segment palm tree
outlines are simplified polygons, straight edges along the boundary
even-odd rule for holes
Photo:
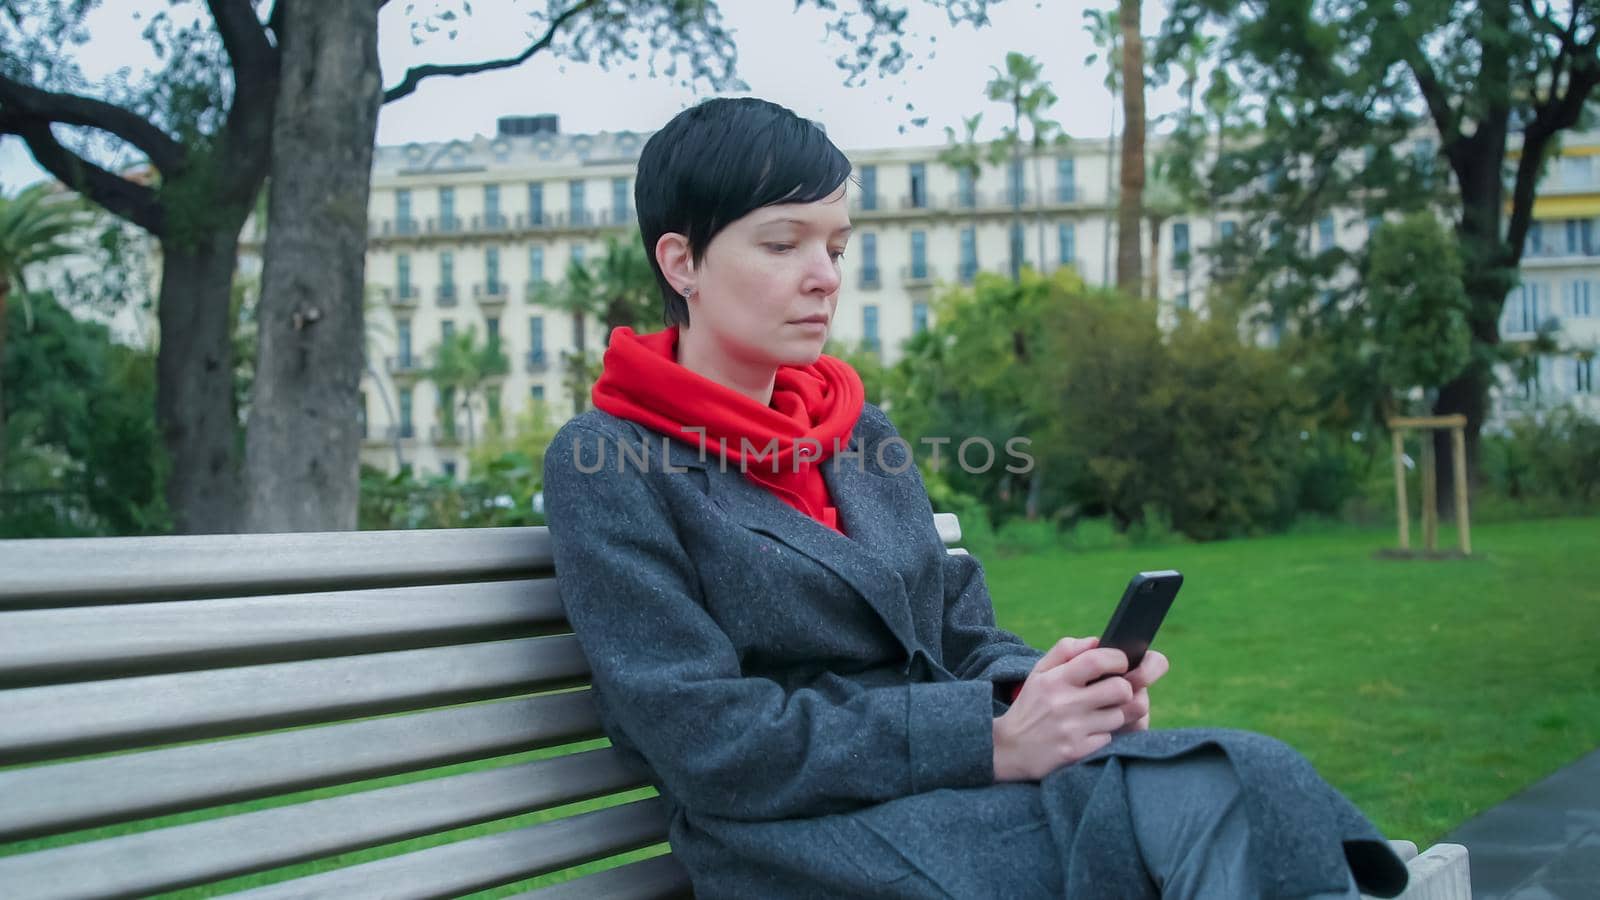
[[[1151,242],[1149,296],[1159,304],[1161,298],[1160,289],[1160,255],[1161,229],[1166,220],[1182,214],[1187,208],[1181,193],[1171,181],[1163,175],[1159,169],[1149,179],[1145,192],[1144,213],[1151,229]]]
[[[1145,151],[1145,116],[1143,40],[1140,31],[1142,0],[1119,0],[1119,24],[1121,33],[1124,128],[1120,174],[1121,189],[1118,206],[1118,254],[1116,284],[1119,291],[1136,295],[1141,287],[1142,273],[1140,225],[1146,172]]]
[[[509,373],[509,363],[496,340],[491,339],[482,346],[478,345],[474,327],[445,338],[435,350],[434,363],[426,375],[439,390],[441,397],[449,398],[449,405],[456,406],[466,413],[466,439],[468,447],[472,447],[476,431],[473,417],[474,401],[484,390],[491,380]],[[444,409],[443,427],[448,435],[454,432],[454,409]]]
[[[31,331],[33,323],[26,272],[34,264],[70,255],[76,252],[64,239],[85,224],[81,206],[74,202],[51,199],[52,189],[47,182],[21,190],[11,199],[0,193],[0,365],[3,365],[9,315],[9,297],[15,287],[22,302],[25,328]],[[3,387],[0,383],[0,485],[4,484],[7,441]]]
[[[1106,283],[1111,270],[1110,261],[1111,238],[1114,233],[1114,220],[1111,203],[1115,193],[1113,176],[1117,151],[1117,137],[1116,126],[1121,86],[1122,59],[1120,17],[1118,10],[1086,10],[1083,15],[1087,21],[1085,28],[1100,51],[1086,57],[1085,64],[1092,65],[1103,60],[1108,69],[1104,84],[1113,97],[1111,120],[1108,131],[1106,178],[1106,226],[1102,265],[1102,283]]]
[[[1012,112],[1012,123],[993,147],[990,161],[1001,162],[1008,153],[1017,182],[1021,182],[1023,136],[1022,124],[1026,121],[1030,129],[1029,143],[1033,152],[1036,194],[1035,220],[1038,239],[1039,264],[1042,270],[1044,257],[1044,234],[1039,205],[1042,201],[1042,180],[1039,175],[1039,151],[1061,130],[1058,124],[1045,118],[1043,113],[1059,99],[1040,76],[1042,67],[1033,57],[1011,51],[1005,58],[1005,71],[990,67],[995,74],[985,89],[990,100],[1009,104]],[[1021,184],[1011,191],[1012,218],[1011,233],[1011,275],[1014,280],[1020,277],[1021,252],[1017,237],[1021,230]]]
[[[586,324],[591,317],[602,319],[608,336],[618,326],[640,327],[660,314],[660,292],[641,240],[636,233],[632,241],[610,235],[601,255],[586,265],[575,260],[569,264],[564,280],[557,284],[541,286],[535,302],[569,313],[573,322],[574,349],[567,357],[566,386],[572,397],[574,414],[586,409],[589,390],[598,374],[598,361],[590,360]]]

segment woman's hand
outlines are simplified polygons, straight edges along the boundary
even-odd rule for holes
[[[1151,650],[1146,652],[1138,668],[1123,675],[1133,689],[1133,698],[1122,708],[1127,723],[1118,730],[1118,734],[1148,730],[1150,721],[1150,706],[1148,688],[1166,674],[1170,667],[1168,659],[1161,653]]]
[[[993,722],[995,780],[1000,781],[1037,781],[1058,767],[1077,761],[1109,743],[1113,735],[1130,724],[1129,711],[1134,708],[1136,690],[1128,678],[1103,676],[1123,674],[1127,669],[1127,657],[1119,650],[1097,647],[1098,638],[1062,638],[1035,664],[1011,708]],[[1148,701],[1146,697],[1142,717],[1148,722]]]

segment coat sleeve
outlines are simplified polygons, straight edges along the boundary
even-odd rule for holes
[[[593,682],[613,729],[643,756],[664,789],[689,810],[729,819],[764,820],[822,815],[938,788],[978,786],[993,783],[992,707],[990,686],[972,682],[920,683],[869,688],[841,701],[808,688],[787,691],[772,679],[744,676],[735,648],[702,605],[696,571],[664,503],[646,473],[579,472],[575,458],[580,439],[590,449],[611,438],[585,427],[568,425],[545,453],[544,492],[561,598],[593,672]]]
[[[943,652],[949,670],[961,679],[978,679],[999,684],[1023,681],[1042,654],[1015,635],[997,626],[982,567],[975,557],[965,554],[946,554],[943,563],[943,578],[945,598],[943,634]],[[1004,693],[1003,699],[1010,701],[1010,690]]]

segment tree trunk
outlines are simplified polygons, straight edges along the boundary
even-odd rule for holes
[[[7,481],[6,473],[8,438],[4,391],[4,357],[8,332],[8,303],[11,286],[10,280],[0,273],[0,492],[5,489]]]
[[[1042,274],[1049,270],[1046,261],[1045,240],[1045,231],[1043,217],[1043,198],[1045,190],[1042,179],[1041,164],[1038,152],[1039,148],[1035,147],[1033,152],[1032,165],[1036,190],[1034,212],[1036,231],[1038,259],[1037,261],[1038,271]]]
[[[1106,225],[1102,251],[1102,259],[1101,282],[1102,286],[1111,283],[1112,273],[1110,252],[1115,233],[1115,218],[1111,204],[1116,194],[1114,177],[1117,152],[1116,121],[1116,99],[1115,95],[1108,137],[1106,185]]]
[[[1161,299],[1160,264],[1160,258],[1161,230],[1164,219],[1152,216],[1149,221],[1151,228],[1151,254],[1150,298],[1159,305]]]
[[[377,117],[383,99],[377,54],[377,4],[285,1],[283,12],[281,77],[274,120],[267,237],[258,314],[260,342],[246,452],[249,530],[263,532],[345,530],[357,528],[360,439],[358,411],[362,356],[351,349],[364,346],[363,289],[370,175]]]
[[[169,465],[165,493],[176,531],[184,534],[233,533],[242,522],[242,490],[239,467],[239,420],[234,398],[235,364],[230,329],[230,296],[243,210],[237,222],[221,223],[193,243],[162,240],[162,274],[158,305],[160,340],[157,357],[156,417]]]
[[[1140,33],[1141,0],[1119,0],[1119,12],[1122,41],[1122,87],[1124,116],[1118,215],[1117,290],[1129,295],[1138,295],[1142,282],[1140,221],[1142,216],[1142,196],[1145,180],[1145,115],[1142,37]]]
[[[570,359],[568,367],[572,393],[574,416],[587,410],[588,393],[586,384],[587,360],[586,317],[582,310],[573,311],[573,335],[575,350]]]
[[[1008,183],[1012,212],[1010,229],[1008,235],[1008,250],[1010,257],[1010,268],[1013,281],[1020,281],[1020,276],[1022,251],[1021,226],[1022,195],[1025,182],[1022,169],[1020,123],[1020,96],[1014,93],[1012,100],[1014,115],[1012,158],[1012,172],[1008,174]]]

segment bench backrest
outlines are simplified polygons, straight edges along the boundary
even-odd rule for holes
[[[450,897],[554,873],[557,882],[518,897],[686,897],[688,879],[664,851],[665,817],[642,772],[624,765],[604,742],[586,684],[587,666],[561,610],[545,528],[0,541],[0,894],[8,898],[133,897],[198,885],[245,889],[247,897]],[[955,518],[945,515],[936,522],[947,544],[960,538]]]

